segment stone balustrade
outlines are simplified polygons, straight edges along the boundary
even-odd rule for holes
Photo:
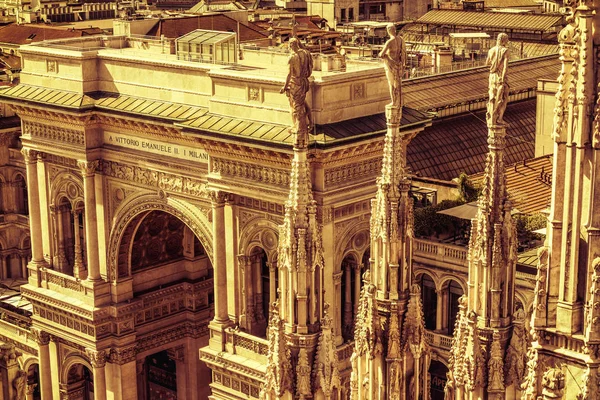
[[[256,360],[262,363],[267,363],[268,344],[268,340],[254,336],[244,332],[230,328],[225,330],[226,340],[226,347],[229,352],[251,359]]]
[[[414,244],[413,251],[414,260],[421,263],[435,266],[454,267],[458,269],[466,271],[468,267],[467,254],[467,248],[460,246],[430,241],[431,240],[418,239],[414,239],[413,244]]]
[[[453,340],[452,336],[449,336],[442,334],[430,331],[426,331],[425,335],[427,342],[429,345],[437,348],[446,350],[450,350],[452,346],[452,340]]]

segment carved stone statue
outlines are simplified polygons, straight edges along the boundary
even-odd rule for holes
[[[294,133],[307,132],[312,123],[310,110],[306,102],[306,95],[309,89],[309,78],[312,73],[313,65],[312,57],[309,51],[302,48],[298,39],[292,38],[289,42],[291,53],[288,62],[288,74],[284,86],[281,88],[280,93],[286,93],[289,99],[293,124],[292,127]]]
[[[12,383],[15,390],[14,395],[14,400],[26,400],[27,373],[23,370],[19,370],[16,375]]]
[[[402,37],[396,35],[396,29],[393,23],[387,24],[387,31],[390,37],[379,54],[379,57],[383,59],[386,75],[388,82],[392,102],[389,105],[396,106],[402,106],[401,84],[406,60],[406,52],[405,43]]]
[[[486,118],[489,126],[503,123],[503,116],[507,105],[509,93],[509,87],[507,79],[507,73],[509,57],[508,40],[508,35],[504,33],[500,33],[497,38],[497,44],[489,50],[486,65],[490,66],[489,83],[489,101],[488,101]]]

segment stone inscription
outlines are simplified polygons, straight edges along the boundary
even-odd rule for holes
[[[139,150],[155,154],[168,156],[191,161],[200,162],[208,162],[209,154],[202,149],[178,144],[166,143],[145,138],[140,138],[127,135],[105,132],[104,135],[104,143],[110,145],[122,147],[135,150]]]

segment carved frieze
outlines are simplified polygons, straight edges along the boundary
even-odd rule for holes
[[[269,167],[262,165],[248,163],[218,158],[213,158],[212,163],[211,172],[232,177],[243,178],[241,179],[260,182],[287,188],[289,185],[289,173],[287,170]]]
[[[351,164],[347,164],[327,169],[325,172],[325,182],[326,186],[335,187],[368,177],[376,177],[381,171],[382,161],[380,157],[375,159],[359,161]]]
[[[61,142],[73,145],[78,145],[83,146],[85,142],[85,136],[84,131],[64,128],[53,125],[49,125],[28,121],[23,121],[22,124],[23,130],[23,134],[37,139],[48,140],[55,142]]]
[[[208,195],[205,183],[197,179],[182,176],[124,164],[115,162],[103,160],[101,164],[101,169],[104,174],[111,177],[137,183],[145,186],[156,187],[169,192],[176,192],[197,197],[207,198]]]

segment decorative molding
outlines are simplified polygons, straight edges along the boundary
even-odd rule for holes
[[[197,197],[208,198],[208,192],[206,188],[206,183],[200,180],[187,177],[134,166],[127,165],[121,163],[103,160],[100,167],[104,175],[129,182],[133,182],[150,187],[156,187],[169,192],[174,192]]]
[[[85,135],[84,131],[59,127],[55,125],[47,124],[23,120],[22,123],[23,135],[31,136],[32,138],[65,143],[72,145],[76,145],[83,146],[85,143]]]
[[[219,158],[212,158],[211,167],[211,172],[236,178],[264,183],[286,188],[289,187],[289,172],[288,170],[265,166],[264,163],[260,164],[254,164],[243,162],[235,161]]]
[[[107,356],[105,351],[98,351],[91,349],[87,349],[87,347],[85,351],[89,360],[93,367],[94,368],[102,368],[106,365]]]

